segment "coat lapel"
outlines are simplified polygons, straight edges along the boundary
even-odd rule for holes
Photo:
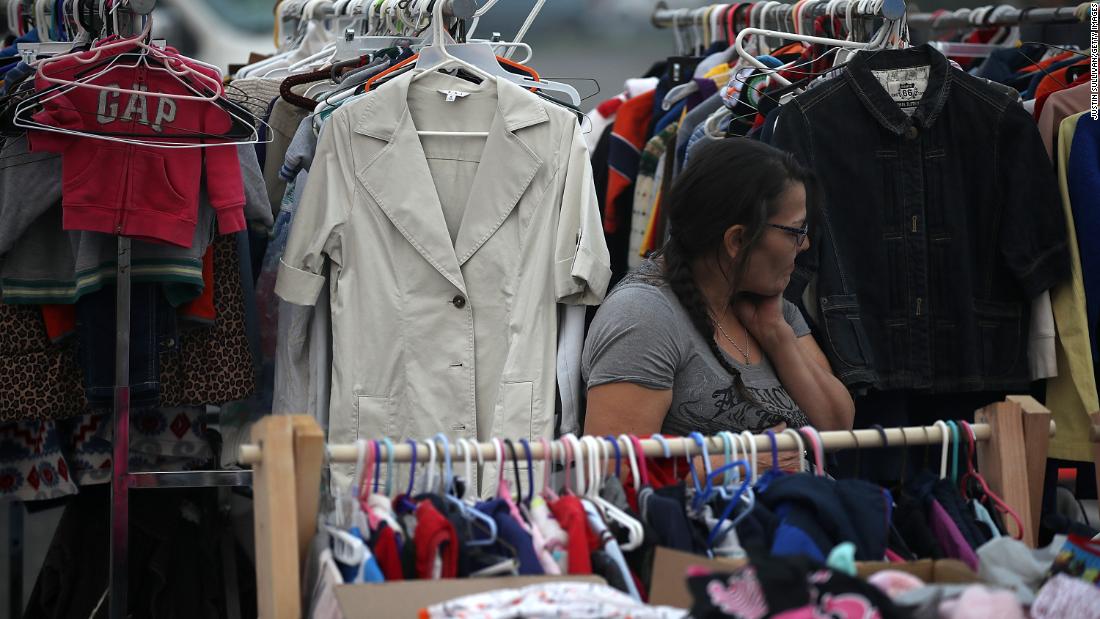
[[[423,148],[406,103],[409,74],[384,88],[396,90],[378,92],[371,106],[364,109],[355,130],[359,133],[390,141],[358,174],[359,179],[375,201],[397,229],[428,263],[465,294],[466,288]]]
[[[509,130],[503,117],[499,114],[494,120],[466,204],[454,248],[460,265],[465,264],[473,255],[500,227],[524,194],[543,162],[522,140]]]
[[[494,117],[464,211],[460,227],[453,246],[423,148],[407,106],[410,73],[398,78],[370,97],[372,104],[364,107],[355,129],[358,133],[389,141],[388,145],[358,173],[359,179],[386,215],[401,233],[433,267],[465,293],[465,285],[460,267],[497,231],[525,193],[544,162],[515,132],[550,119],[540,100],[511,82],[499,81],[497,95],[498,112]]]

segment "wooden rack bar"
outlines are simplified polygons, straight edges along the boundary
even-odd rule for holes
[[[931,445],[942,444],[943,430],[937,426],[884,429],[886,442],[878,430],[865,430],[820,432],[825,451],[853,449]],[[359,455],[356,444],[335,444],[326,446],[330,462],[354,463]],[[666,439],[669,457],[679,457],[687,454],[700,455],[701,451],[692,439],[684,437]],[[257,445],[244,444],[239,449],[241,464],[255,464],[263,461],[262,449]],[[665,445],[656,439],[641,439],[645,456],[654,457],[666,456]],[[412,460],[412,446],[406,443],[394,444],[393,461],[406,464]],[[775,437],[778,451],[794,451],[800,446],[792,435],[779,433]],[[988,423],[971,424],[978,441],[988,441],[992,435],[992,428]],[[722,453],[724,442],[719,436],[706,437],[706,444],[709,454]],[[771,442],[766,434],[752,435],[758,452],[765,453],[771,450]],[[490,459],[496,455],[496,447],[491,441],[476,444],[483,458]],[[417,443],[417,460],[422,463],[427,461],[430,452],[423,440]],[[546,457],[541,443],[531,443],[531,458],[540,459]],[[450,455],[456,459],[463,456],[462,450],[452,442],[450,446]],[[550,444],[555,456],[561,456],[560,439]],[[1055,425],[1052,420],[1049,424],[1049,435],[1054,436]],[[381,446],[383,458],[389,459],[388,448]],[[442,457],[441,445],[436,452]],[[804,437],[803,446],[810,447]]]

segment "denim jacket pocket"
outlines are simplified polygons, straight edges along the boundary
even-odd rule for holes
[[[993,377],[1000,377],[1012,374],[1019,362],[1021,348],[1020,341],[1027,336],[1023,331],[1023,313],[1018,303],[975,300],[973,305],[977,329],[978,358],[981,364],[980,371],[982,376]]]
[[[820,299],[821,323],[824,332],[825,350],[835,373],[846,385],[874,381],[874,366],[871,346],[859,313],[857,297],[853,294],[825,296]]]

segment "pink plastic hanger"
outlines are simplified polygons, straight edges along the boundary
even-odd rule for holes
[[[968,479],[976,479],[987,497],[991,500],[998,511],[1011,517],[1016,525],[1016,533],[1012,537],[1017,540],[1023,540],[1023,526],[1022,521],[1018,514],[997,495],[990,489],[986,481],[974,466],[975,452],[975,435],[972,427],[966,421],[959,421],[966,430],[967,439],[969,450],[967,460],[967,466],[968,470],[960,482],[964,489]],[[966,492],[962,491],[963,496],[966,496]]]

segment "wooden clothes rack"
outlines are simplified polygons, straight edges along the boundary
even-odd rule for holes
[[[325,445],[323,432],[311,416],[268,416],[253,426],[251,444],[240,448],[240,462],[253,465],[256,563],[258,607],[260,619],[294,619],[301,615],[301,569],[316,529],[320,501],[322,468],[327,450],[331,462],[355,462],[358,452],[356,445]],[[1023,541],[1033,548],[1036,544],[1048,443],[1054,429],[1050,411],[1029,396],[1010,396],[1003,402],[994,403],[976,411],[974,430],[978,444],[978,464],[991,489],[1018,513],[1023,524]],[[824,451],[940,444],[944,436],[939,426],[927,426],[870,430],[820,432]],[[691,439],[668,439],[668,457],[681,457],[690,449],[694,455],[699,453]],[[651,457],[665,457],[665,445],[656,440],[641,440],[644,455]],[[795,451],[800,446],[791,435],[779,434],[775,436],[779,451]],[[412,457],[412,445],[402,444],[394,447],[394,462],[409,462]],[[753,436],[759,453],[771,452],[770,438],[762,434]],[[718,437],[706,437],[710,453],[722,453],[723,441]],[[477,448],[490,459],[496,453],[494,443],[479,443]],[[417,460],[427,462],[428,448],[421,442],[417,447]],[[543,458],[542,444],[532,443],[532,458]],[[452,455],[457,455],[456,445],[451,446]]]

